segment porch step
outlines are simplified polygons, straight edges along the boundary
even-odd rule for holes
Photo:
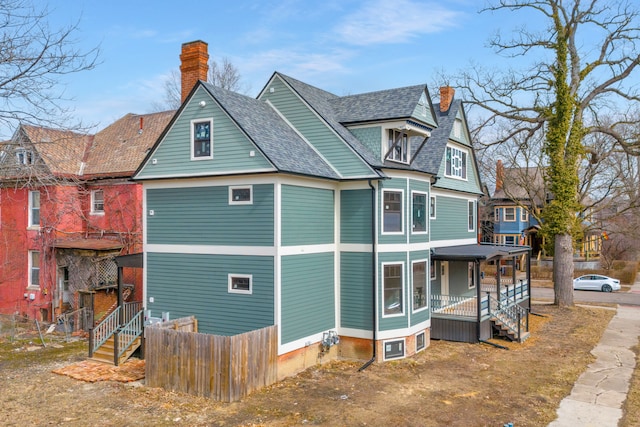
[[[90,359],[91,360],[112,365],[114,365],[114,337],[112,336],[100,347],[95,351]],[[118,364],[121,364],[128,360],[135,351],[140,347],[142,343],[142,337],[137,337],[132,343],[130,347],[120,356]]]
[[[520,331],[520,337],[518,337],[517,330],[517,323],[510,320],[512,319],[495,317],[490,320],[493,328],[499,336],[507,338],[511,341],[522,342],[529,338],[530,334],[528,331]]]

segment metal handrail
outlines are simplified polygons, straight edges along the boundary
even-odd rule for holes
[[[489,309],[491,315],[501,320],[506,327],[520,339],[523,331],[528,332],[529,331],[528,318],[528,313],[527,309],[517,304],[515,304],[504,306],[502,302],[493,297],[489,294],[487,294],[490,302]]]
[[[116,355],[114,359],[115,365],[117,366],[120,358],[129,348],[138,337],[142,335],[143,329],[143,312],[141,309],[132,317],[130,321],[118,330],[115,334],[115,350],[114,352]],[[122,338],[124,341],[120,342]]]
[[[110,314],[99,324],[90,330],[89,337],[90,341],[89,350],[89,357],[92,357],[94,352],[99,348],[113,335],[119,326],[119,315],[120,307],[116,307],[116,309]]]

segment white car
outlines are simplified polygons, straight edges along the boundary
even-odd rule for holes
[[[621,289],[620,282],[618,279],[614,279],[606,276],[590,274],[592,275],[584,275],[573,280],[573,290],[596,290],[604,292],[609,292],[616,291]]]

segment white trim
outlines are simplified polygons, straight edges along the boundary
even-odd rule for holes
[[[358,244],[347,243],[343,244],[339,244],[338,247],[338,251],[341,252],[366,252],[370,253],[373,249],[372,244]]]
[[[529,210],[522,206],[520,206],[520,222],[529,222]]]
[[[430,197],[428,193],[429,192],[416,190],[411,190],[410,210],[411,222],[411,230],[410,234],[415,235],[427,235],[429,231],[429,209]],[[421,231],[414,231],[414,203],[414,195],[416,194],[425,195],[425,204],[424,208],[425,220],[425,230]]]
[[[405,227],[404,228],[405,218],[405,206],[404,189],[387,188],[383,188],[381,194],[381,202],[384,207],[384,197],[385,193],[401,193],[401,199],[400,203],[401,209],[400,216],[401,222],[400,227],[401,227],[400,231],[384,231],[384,210],[379,213],[382,219],[381,235],[403,235]]]
[[[387,169],[383,168],[382,170],[387,178],[398,178],[405,179],[427,183],[431,184],[432,178],[437,175],[413,170],[409,170]]]
[[[438,240],[431,240],[431,246],[435,248],[440,247],[445,247],[461,245],[476,244],[478,240],[474,237],[475,238],[460,239]]]
[[[470,199],[477,200],[480,196],[480,194],[469,192],[464,192],[452,190],[449,190],[441,188],[432,187],[431,193],[440,197],[445,197],[461,199],[468,200],[472,200]]]
[[[407,357],[406,344],[406,337],[403,337],[399,338],[383,340],[382,345],[382,351],[383,361],[391,360],[395,360],[402,359]],[[402,341],[403,345],[402,352],[402,356],[387,358],[386,355],[385,346],[387,343],[398,342],[398,341]]]
[[[286,256],[306,254],[310,254],[329,253],[336,252],[336,245],[332,243],[332,244],[309,245],[289,246],[280,246],[280,256]]]
[[[392,244],[379,244],[377,247],[377,253],[386,253],[409,252],[425,250],[429,250],[432,245],[431,242],[415,242],[408,244],[404,243]]]
[[[230,246],[208,245],[173,244],[147,244],[144,250],[151,253],[170,253],[193,254],[216,255],[236,255],[259,256],[276,256],[276,248],[272,246]]]
[[[149,175],[142,178],[133,178],[137,181],[141,181],[165,179],[188,178],[205,178],[219,176],[224,176],[240,174],[246,175],[250,174],[267,173],[278,172],[278,170],[274,168],[266,168],[262,169],[241,170],[233,171],[209,171],[193,173],[189,173],[165,175]]]
[[[208,118],[194,119],[190,120],[190,159],[193,161],[206,160],[210,160],[214,158],[213,151],[214,153],[214,128],[213,117],[206,117]],[[208,156],[200,156],[196,157],[194,151],[195,140],[194,129],[195,124],[209,122],[209,150],[210,152]]]
[[[36,192],[39,196],[38,201],[38,216],[41,217],[41,208],[42,204],[41,201],[42,197],[39,190],[30,190],[28,194],[28,210],[29,208],[28,215],[28,229],[36,229],[36,230],[40,229],[40,221],[36,224],[33,220],[34,202],[33,197]]]
[[[340,291],[342,283],[341,282],[341,252],[337,248],[337,243],[334,247],[334,323],[338,328],[341,324],[341,310],[340,297],[341,293]],[[333,191],[334,207],[334,242],[341,242],[341,196],[339,191]]]
[[[228,293],[245,294],[252,294],[253,285],[252,274],[242,274],[228,273]],[[247,290],[233,289],[232,282],[234,278],[249,278],[249,289]]]
[[[397,339],[400,337],[408,336],[412,335],[421,330],[426,329],[431,327],[431,320],[430,319],[419,323],[410,327],[406,328],[397,329],[382,331],[379,330],[377,334],[377,340],[390,340]]]
[[[301,139],[322,159],[330,169],[331,168],[340,178],[344,178],[342,174],[334,167],[332,163],[327,160],[317,148],[306,139],[303,134],[299,132],[298,128],[288,121],[288,119],[274,106],[270,100],[266,100],[265,103],[274,110],[274,111]],[[310,110],[314,109],[309,108]]]
[[[282,304],[281,300],[282,284],[282,258],[281,249],[282,239],[281,235],[282,225],[281,211],[282,195],[282,185],[280,181],[276,181],[274,184],[273,206],[274,210],[274,272],[274,317],[277,328],[278,350],[278,354],[282,354],[285,352],[282,343]]]
[[[229,205],[249,205],[253,204],[253,185],[232,185],[228,186]],[[249,200],[245,201],[237,201],[233,199],[233,191],[236,190],[241,190],[239,189],[249,190]]]
[[[382,275],[381,290],[382,299],[383,303],[382,318],[386,318],[403,317],[406,315],[406,311],[405,307],[406,305],[405,270],[405,261],[398,261],[394,262],[384,262],[380,263]],[[401,265],[401,288],[400,293],[402,301],[401,302],[401,310],[399,313],[385,314],[384,300],[385,282],[385,277],[384,270],[386,266],[396,266]]]
[[[469,172],[470,158],[469,148],[465,146],[459,146],[455,144],[447,143],[445,150],[445,158],[444,160],[445,164],[444,173],[444,177],[457,180],[464,181],[468,181]],[[461,175],[463,170],[465,172],[465,176],[460,176],[452,175],[448,175],[446,171],[447,155],[447,150],[451,148],[465,153],[465,160],[461,168]],[[453,164],[451,167],[453,173]]]

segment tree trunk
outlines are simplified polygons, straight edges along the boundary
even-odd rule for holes
[[[572,238],[570,234],[560,234],[555,236],[553,270],[555,298],[555,304],[560,307],[571,307],[574,305],[573,290],[573,276],[574,272],[573,255],[573,249]]]

